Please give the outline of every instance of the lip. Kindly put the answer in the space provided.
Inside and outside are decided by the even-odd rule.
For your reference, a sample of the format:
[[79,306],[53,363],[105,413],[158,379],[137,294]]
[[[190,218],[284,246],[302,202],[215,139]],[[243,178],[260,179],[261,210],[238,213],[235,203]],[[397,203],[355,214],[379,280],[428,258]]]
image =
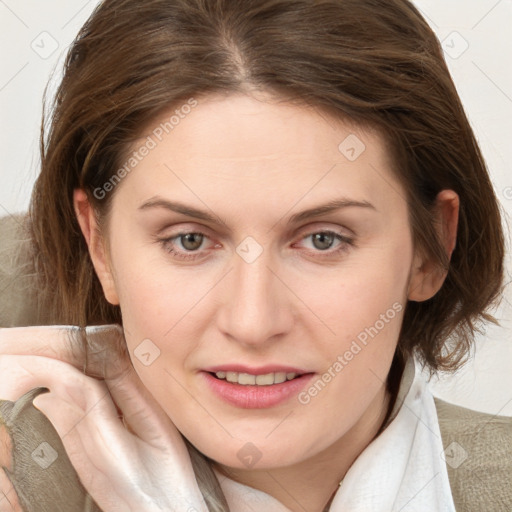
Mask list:
[[[313,373],[305,373],[299,377],[282,383],[265,386],[251,385],[243,385],[236,383],[231,383],[225,380],[216,378],[207,371],[201,371],[200,375],[204,379],[206,384],[213,393],[224,401],[239,408],[248,409],[259,409],[270,408],[279,405],[295,396],[303,389],[307,386],[315,374]],[[233,368],[245,368],[237,365],[231,366],[223,366],[229,370],[219,369],[215,371],[236,371],[248,373],[256,372],[254,368],[250,371],[246,368],[242,370],[234,370]],[[274,370],[269,371],[266,367],[263,371],[260,367],[259,373],[252,373],[258,375],[268,373],[272,373]],[[281,367],[278,371],[288,371]],[[292,372],[293,368],[288,370]]]
[[270,373],[284,372],[287,373],[295,373],[299,375],[309,373],[313,373],[306,370],[289,366],[275,365],[268,365],[257,367],[252,367],[239,364],[227,364],[223,365],[215,366],[203,369],[203,371],[213,373],[223,371],[228,372],[228,371],[240,373],[247,373],[253,375],[264,375]]

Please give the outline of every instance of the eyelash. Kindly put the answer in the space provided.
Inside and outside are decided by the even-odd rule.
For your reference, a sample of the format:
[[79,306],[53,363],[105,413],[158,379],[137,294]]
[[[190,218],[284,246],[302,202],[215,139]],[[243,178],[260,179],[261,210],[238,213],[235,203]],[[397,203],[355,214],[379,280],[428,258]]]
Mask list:
[[[187,261],[194,260],[201,257],[198,251],[180,252],[175,250],[170,244],[175,240],[188,234],[199,235],[208,238],[206,234],[198,231],[185,231],[177,234],[171,237],[156,239],[162,246],[166,252],[170,253],[172,257],[178,260],[185,260]],[[314,252],[319,253],[321,258],[331,258],[347,251],[351,246],[355,246],[354,240],[341,234],[331,230],[321,230],[312,232],[305,236],[301,237],[301,241],[310,237],[316,234],[322,234],[333,235],[341,244],[335,249],[331,251],[327,250],[323,251],[319,250],[314,250]]]

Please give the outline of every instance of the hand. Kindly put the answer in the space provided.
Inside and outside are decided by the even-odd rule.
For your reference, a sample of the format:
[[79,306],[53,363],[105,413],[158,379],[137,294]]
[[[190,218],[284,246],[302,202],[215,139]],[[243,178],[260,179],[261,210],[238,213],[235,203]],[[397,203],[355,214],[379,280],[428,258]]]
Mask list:
[[[46,387],[50,391],[34,399],[34,405],[46,415],[59,434],[69,457],[85,488],[104,512],[151,512],[159,510],[204,512],[208,510],[198,487],[188,452],[182,437],[169,418],[139,379],[127,354],[121,328],[115,326],[86,329],[88,360],[76,341],[79,332],[76,328],[59,326],[0,329],[0,398],[14,400],[34,387]],[[86,375],[78,369],[85,367]],[[120,411],[125,422],[118,417]]]
[[0,512],[24,512],[21,507],[18,501],[17,497],[10,481],[4,471],[0,467]]

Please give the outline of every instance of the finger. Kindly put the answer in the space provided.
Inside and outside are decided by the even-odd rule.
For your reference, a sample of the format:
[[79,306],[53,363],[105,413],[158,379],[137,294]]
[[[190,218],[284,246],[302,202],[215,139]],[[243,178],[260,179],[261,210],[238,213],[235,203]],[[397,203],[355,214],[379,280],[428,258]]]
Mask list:
[[[48,388],[50,391],[36,397],[33,403],[52,423],[63,442],[68,443],[71,452],[79,439],[89,441],[79,448],[76,453],[87,454],[93,446],[101,446],[111,454],[116,464],[126,457],[126,447],[119,441],[134,438],[124,428],[105,382],[86,376],[70,365],[53,359],[36,356],[2,356],[10,359],[11,367],[20,367],[35,378],[31,385]],[[98,452],[93,451],[90,456]]]
[[[43,386],[49,388],[50,392],[38,396],[33,402],[34,406],[41,410],[53,424],[63,441],[69,436],[78,432],[84,427],[82,441],[88,436],[91,444],[85,447],[101,445],[114,455],[113,460],[120,464],[122,457],[131,457],[126,451],[127,447],[120,444],[120,440],[133,442],[137,437],[127,431],[119,417],[114,402],[104,381],[98,381],[79,373],[76,369],[70,367],[60,372],[58,378],[46,372],[45,368],[37,370],[33,364],[32,369],[39,374]],[[58,386],[61,379],[67,384]],[[55,367],[60,364],[49,364]],[[71,378],[66,374],[72,373]]]
[[21,364],[22,361],[29,362],[33,359],[40,359],[46,362],[55,360],[38,356],[30,356],[0,355],[0,399],[14,402],[27,392],[37,387],[45,387],[43,383],[43,379],[33,372],[28,370],[25,364]]
[[[129,510],[172,510],[186,510],[193,509],[188,505],[194,505],[194,511],[208,512],[198,487],[189,459],[179,459],[166,452],[160,453],[148,446],[144,446],[137,438],[126,431],[119,434],[116,420],[105,423],[101,410],[104,402],[99,402],[82,419],[77,413],[76,407],[52,392],[35,398],[34,404],[47,415],[61,436],[60,429],[64,428],[67,432],[62,439],[67,453],[84,486],[102,509],[114,511]],[[63,416],[74,417],[71,430],[61,420]],[[162,498],[165,502],[163,508],[157,505]]]
[[[146,388],[137,386],[138,378],[135,373],[127,373],[122,382],[124,386],[125,399],[122,404],[133,408],[134,414],[139,414],[139,436],[133,435],[124,428],[118,417],[106,383],[86,376],[71,366],[56,360],[41,361],[41,357],[34,361],[30,370],[40,375],[42,385],[50,389],[49,393],[37,396],[33,404],[44,413],[52,423],[60,436],[72,462],[81,478],[90,478],[91,486],[98,472],[109,476],[111,485],[116,489],[116,495],[122,496],[129,492],[130,482],[138,481],[142,486],[149,483],[139,475],[145,471],[161,480],[154,485],[157,493],[172,484],[176,499],[191,500],[202,505],[202,498],[196,482],[188,451],[177,429],[149,393],[140,390]],[[27,359],[32,356],[10,356]],[[79,470],[83,465],[87,470]],[[197,510],[207,510],[202,506]],[[144,404],[147,398],[150,405]],[[60,381],[66,384],[59,386]],[[25,366],[30,363],[23,361]],[[149,434],[150,442],[146,441]]]
[[33,400],[33,405],[45,415],[55,428],[61,439],[72,462],[78,462],[78,467],[89,466],[93,463],[96,470],[110,469],[120,465],[125,466],[122,459],[133,444],[132,435],[122,428],[122,424],[116,414],[108,394],[92,399],[94,405],[89,407],[89,397],[92,393],[75,390],[70,393],[49,392],[38,396]]
[[85,373],[96,378],[115,377],[123,372],[129,361],[122,328],[117,323],[100,326],[89,326],[84,329],[74,326],[39,326],[8,328],[0,328],[0,354],[37,355],[56,359],[71,364]]
[[131,364],[122,327],[116,324],[110,324],[101,326],[89,326],[80,331],[81,339],[79,343],[77,340],[77,332],[73,330],[74,342],[73,346],[83,351],[78,355],[86,358],[86,373],[91,376],[103,379],[113,379],[122,375]]
[[39,355],[62,360],[72,364],[76,361],[73,360],[74,355],[69,344],[68,338],[68,334],[70,330],[79,328],[71,326],[31,326],[26,327],[0,328],[0,354]]
[[125,439],[128,433],[119,419],[113,398],[125,417],[136,437],[152,446],[168,453],[173,453],[183,460],[188,453],[180,434],[167,415],[143,385],[133,369],[125,373],[123,378],[113,381],[115,385],[108,387],[106,383],[86,376],[70,365],[53,359],[36,356],[2,356],[11,359],[9,363],[11,367],[19,367],[34,379],[28,385],[48,388],[51,393],[38,396],[33,402],[50,420],[63,440],[76,425],[88,425],[88,429],[101,439],[105,446],[114,451],[117,459],[130,457],[119,444],[119,439]]
[[[135,461],[134,457],[130,458],[126,455],[132,452],[129,447],[133,444],[130,439],[131,435],[125,431],[123,435],[128,437],[128,442],[118,435],[114,435],[115,443],[112,443],[111,436],[104,436],[104,427],[98,427],[97,415],[98,411],[94,408],[85,414],[79,406],[54,393],[50,392],[39,396],[34,401],[34,406],[46,416],[55,428],[61,439],[67,455],[84,486],[95,501],[104,510],[114,511],[121,510],[131,510],[125,500],[130,494],[132,482],[127,480],[126,473],[131,474],[141,468],[130,468],[129,464]],[[120,420],[116,417],[112,417],[110,427]]]
[[[85,414],[98,403],[102,403],[103,398],[112,393],[113,398],[96,411],[98,422],[100,413],[107,426],[113,417],[119,419],[118,407],[124,416],[129,427],[134,434],[150,443],[159,440],[162,447],[162,440],[176,440],[178,436],[171,421],[142,383],[131,366],[122,377],[110,380],[108,389],[106,384],[85,375],[69,364],[58,360],[40,356],[26,355],[0,355],[0,391],[0,399],[15,401],[34,387],[45,387],[72,403],[77,403]],[[59,435],[65,433],[66,425],[58,424]],[[119,429],[125,429],[120,421]],[[112,435],[121,434],[120,430]]]
[[[70,433],[79,436],[82,444],[88,451],[92,450],[91,459],[94,464],[94,468],[114,477],[111,481],[119,495],[124,496],[128,493],[133,482],[138,482],[141,487],[149,485],[147,491],[150,496],[172,491],[173,504],[195,503],[197,511],[208,512],[198,486],[188,451],[180,433],[162,409],[157,405],[157,415],[152,407],[144,407],[144,401],[136,401],[136,407],[141,406],[138,426],[140,435],[134,435],[122,428],[118,419],[113,420],[113,403],[106,397],[100,400],[91,393],[88,398],[96,402],[90,409],[88,400],[88,412],[84,419],[78,422]],[[147,482],[145,477],[141,477],[146,471],[152,482]],[[109,453],[109,457],[95,457],[100,453]],[[55,407],[56,414],[62,408],[56,402]],[[81,389],[73,388],[71,395],[76,392],[80,393]],[[43,400],[46,395],[41,395],[35,400]],[[178,506],[177,510],[183,510]]]
[[23,512],[19,503],[18,498],[10,480],[9,479],[2,468],[0,466],[0,512]]
[[0,395],[1,399],[14,401],[30,390],[37,387],[44,387],[64,393],[71,387],[90,386],[94,383],[99,384],[99,380],[86,376],[76,368],[68,363],[47,357],[31,355],[0,355]]

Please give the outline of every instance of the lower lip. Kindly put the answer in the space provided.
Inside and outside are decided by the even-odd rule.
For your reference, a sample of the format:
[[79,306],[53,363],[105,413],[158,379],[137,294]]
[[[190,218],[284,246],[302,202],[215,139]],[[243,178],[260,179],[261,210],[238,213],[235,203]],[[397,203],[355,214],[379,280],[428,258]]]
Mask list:
[[315,374],[305,374],[292,380],[281,383],[266,386],[250,385],[243,385],[229,382],[223,379],[219,379],[206,372],[201,372],[207,383],[215,394],[227,402],[239,408],[252,409],[257,409],[273,407],[284,402],[299,393],[310,381]]

